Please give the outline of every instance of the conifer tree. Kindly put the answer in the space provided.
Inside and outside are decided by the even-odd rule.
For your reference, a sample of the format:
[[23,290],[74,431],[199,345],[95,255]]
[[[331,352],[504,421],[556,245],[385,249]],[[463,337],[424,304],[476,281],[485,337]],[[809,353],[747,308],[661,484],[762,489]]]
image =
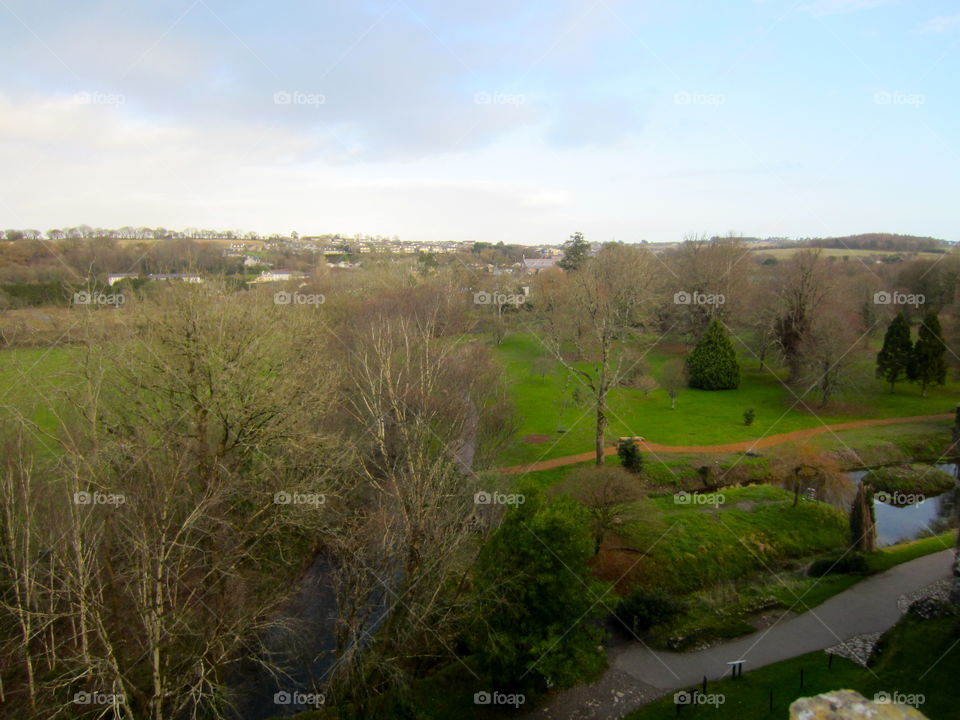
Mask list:
[[723,390],[738,388],[740,380],[740,369],[735,350],[725,330],[720,322],[714,319],[708,327],[687,360],[687,367],[690,387],[706,390]]
[[944,355],[946,348],[942,336],[942,330],[937,313],[929,312],[921,324],[908,369],[908,378],[920,385],[922,396],[926,396],[927,388],[931,385],[941,385],[945,383],[947,369]]
[[877,356],[876,376],[889,383],[891,392],[893,392],[896,384],[899,380],[906,377],[913,352],[913,344],[911,338],[910,325],[904,313],[900,312],[891,322],[886,331],[882,348]]

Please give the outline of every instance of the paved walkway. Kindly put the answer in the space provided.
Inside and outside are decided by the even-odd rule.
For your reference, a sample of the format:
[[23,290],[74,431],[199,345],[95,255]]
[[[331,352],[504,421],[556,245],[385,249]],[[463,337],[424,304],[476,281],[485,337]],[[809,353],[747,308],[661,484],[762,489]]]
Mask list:
[[[752,440],[716,445],[684,446],[673,446],[644,441],[638,444],[642,450],[658,453],[727,453],[762,449],[830,432],[894,424],[950,420],[954,418],[953,412],[929,415],[854,421],[816,427],[768,436]],[[506,474],[515,474],[550,469],[592,460],[596,457],[594,451],[526,464],[501,468],[500,472]],[[616,447],[612,445],[604,449],[604,455],[616,454]]]
[[839,644],[853,636],[871,632],[882,632],[893,626],[901,616],[896,602],[900,596],[926,586],[950,574],[954,551],[944,550],[897,566],[881,574],[865,580],[805,613],[779,622],[767,629],[703,651],[684,653],[654,651],[635,643],[610,651],[610,667],[602,680],[590,686],[574,688],[557,696],[538,712],[538,716],[573,720],[590,718],[609,720],[619,718],[656,697],[678,689],[696,686],[705,675],[711,682],[729,673],[728,661],[744,659],[744,672],[776,662]]

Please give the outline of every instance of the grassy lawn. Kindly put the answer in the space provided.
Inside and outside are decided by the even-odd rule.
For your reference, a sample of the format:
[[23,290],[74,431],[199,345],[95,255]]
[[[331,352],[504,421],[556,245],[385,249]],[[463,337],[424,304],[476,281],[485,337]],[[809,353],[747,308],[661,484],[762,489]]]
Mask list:
[[[870,700],[879,692],[923,695],[925,701],[918,709],[932,720],[943,720],[956,717],[956,678],[960,670],[960,652],[954,644],[959,637],[957,618],[922,620],[907,616],[884,636],[878,654],[869,670],[841,658],[834,658],[830,669],[824,652],[815,652],[747,672],[738,680],[726,680],[710,683],[706,692],[723,694],[725,701],[718,709],[708,705],[683,707],[680,717],[695,718],[735,718],[739,720],[766,720],[786,718],[790,703],[797,698],[840,689],[854,689]],[[672,694],[629,715],[627,720],[673,720],[677,715]],[[800,687],[801,669],[805,683]],[[773,692],[773,712],[769,704]]]
[[[815,397],[807,397],[801,404],[770,370],[762,370],[740,341],[734,339],[743,368],[743,380],[738,390],[713,392],[685,389],[680,392],[676,409],[671,409],[667,393],[660,388],[645,394],[640,390],[618,387],[611,392],[609,438],[625,435],[641,435],[654,442],[672,445],[702,445],[741,441],[818,426],[861,419],[923,415],[952,412],[960,385],[955,382],[931,390],[928,398],[921,398],[915,386],[903,385],[893,395],[873,374],[875,347],[863,351],[857,360],[858,385],[845,393],[829,408],[820,410]],[[593,418],[586,390],[557,363],[542,363],[548,351],[532,332],[519,332],[509,335],[495,351],[504,366],[521,422],[516,442],[504,453],[503,466],[589,451],[593,445]],[[681,349],[670,343],[668,353],[658,346],[645,357],[655,378],[668,358],[682,356]],[[752,426],[744,426],[741,413],[748,408],[755,408],[757,418]],[[538,442],[526,442],[524,437],[539,435]],[[581,398],[573,398],[574,390],[579,387]]]
[[44,431],[53,432],[57,426],[53,410],[63,389],[71,383],[71,374],[74,370],[73,364],[77,351],[66,347],[10,349],[0,351],[0,408],[7,414],[15,410],[34,422]]

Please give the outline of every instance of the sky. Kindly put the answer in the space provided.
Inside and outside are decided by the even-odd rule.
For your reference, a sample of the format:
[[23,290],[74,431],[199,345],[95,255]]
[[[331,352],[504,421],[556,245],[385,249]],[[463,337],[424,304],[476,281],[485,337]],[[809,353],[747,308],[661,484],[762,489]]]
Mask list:
[[955,0],[324,0],[136,0],[0,0],[0,227],[44,229],[76,225],[194,227],[280,232],[399,235],[402,239],[560,243],[576,230],[595,241],[675,241],[690,235],[737,233],[750,236],[822,237],[865,232],[900,232],[960,241],[960,4]]

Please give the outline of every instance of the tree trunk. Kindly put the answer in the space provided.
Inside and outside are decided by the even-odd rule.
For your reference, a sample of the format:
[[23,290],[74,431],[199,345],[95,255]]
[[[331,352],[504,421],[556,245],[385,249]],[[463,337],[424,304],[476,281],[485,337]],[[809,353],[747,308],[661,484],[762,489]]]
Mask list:
[[[952,574],[952,582],[950,596],[951,603],[960,605],[960,531],[958,531]],[[960,405],[957,405],[956,416],[954,430],[954,442],[960,441]],[[956,465],[955,477],[954,494],[960,494],[960,465]],[[958,519],[960,517],[960,504],[957,508]],[[955,444],[953,449],[957,448]]]
[[596,432],[595,441],[596,465],[603,465],[604,438],[607,421],[605,413],[605,398],[601,397],[598,401],[596,416]]

